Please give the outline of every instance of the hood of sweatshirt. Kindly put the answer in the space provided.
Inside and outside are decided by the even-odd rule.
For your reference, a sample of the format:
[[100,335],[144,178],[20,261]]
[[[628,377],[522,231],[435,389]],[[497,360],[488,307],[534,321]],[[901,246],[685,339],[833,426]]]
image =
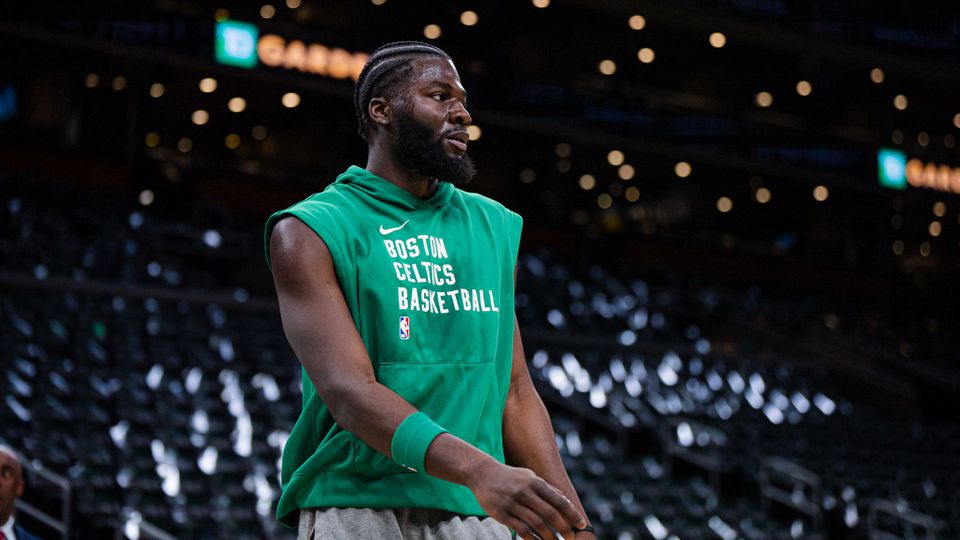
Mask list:
[[338,176],[335,183],[360,191],[387,204],[410,210],[439,207],[449,202],[455,191],[455,187],[449,182],[440,181],[436,191],[429,197],[422,199],[414,195],[385,179],[373,174],[358,166],[352,165],[343,173]]

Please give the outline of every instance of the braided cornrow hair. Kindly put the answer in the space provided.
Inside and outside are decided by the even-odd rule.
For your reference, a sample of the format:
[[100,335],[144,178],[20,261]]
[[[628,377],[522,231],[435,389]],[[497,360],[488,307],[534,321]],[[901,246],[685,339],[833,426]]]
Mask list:
[[354,89],[354,105],[359,127],[359,135],[367,141],[368,109],[369,101],[374,97],[391,94],[396,91],[396,83],[406,78],[410,71],[410,62],[421,55],[435,55],[450,59],[449,55],[437,47],[426,43],[415,41],[398,41],[381,46],[372,53],[360,74]]

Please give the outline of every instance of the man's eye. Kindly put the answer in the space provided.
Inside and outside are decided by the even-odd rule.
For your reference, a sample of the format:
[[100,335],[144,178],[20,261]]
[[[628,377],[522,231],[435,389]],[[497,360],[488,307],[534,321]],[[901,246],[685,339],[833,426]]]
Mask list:
[[439,92],[431,95],[431,96],[434,100],[441,101],[445,100],[446,96],[446,94],[441,92]]

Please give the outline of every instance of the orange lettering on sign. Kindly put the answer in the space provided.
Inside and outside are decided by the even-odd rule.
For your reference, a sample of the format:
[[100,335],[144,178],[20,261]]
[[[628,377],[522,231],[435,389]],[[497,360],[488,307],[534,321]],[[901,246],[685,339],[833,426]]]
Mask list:
[[960,194],[960,168],[955,168],[951,171],[950,178],[950,191]]
[[950,176],[951,168],[945,165],[940,165],[937,171],[937,179],[935,188],[941,191],[950,192]]
[[346,50],[339,48],[335,48],[330,52],[329,74],[335,78],[345,78],[349,77],[351,70],[351,62],[352,56]]
[[358,80],[363,68],[369,59],[369,55],[362,53],[355,53],[353,56],[353,65],[351,71],[351,78],[354,80]]
[[908,183],[913,187],[934,189],[940,191],[960,194],[960,167],[956,168],[945,165],[939,165],[932,163],[924,163],[917,159],[910,159],[906,165],[906,175]]
[[296,69],[300,71],[304,71],[306,66],[306,48],[303,42],[298,40],[295,40],[290,42],[287,46],[284,56],[283,66],[288,69]]
[[259,58],[265,65],[273,67],[279,66],[283,63],[285,48],[285,43],[284,39],[277,35],[269,34],[261,37],[258,43],[257,50]]
[[258,56],[263,64],[272,67],[280,67],[343,79],[350,78],[357,80],[369,56],[364,53],[353,53],[341,48],[335,48],[331,49],[321,44],[307,44],[299,40],[293,40],[288,43],[280,36],[273,34],[266,34],[259,39],[257,47]]
[[320,75],[326,75],[328,66],[329,50],[327,47],[319,44],[311,44],[307,53],[307,71]]
[[908,182],[911,186],[918,187],[922,186],[921,179],[923,168],[922,162],[917,159],[912,159],[907,162],[906,169],[906,173]]

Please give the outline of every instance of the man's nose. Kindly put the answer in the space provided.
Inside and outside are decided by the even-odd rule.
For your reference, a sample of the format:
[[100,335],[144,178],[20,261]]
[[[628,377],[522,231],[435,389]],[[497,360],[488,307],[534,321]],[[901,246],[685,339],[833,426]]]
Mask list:
[[472,122],[472,117],[462,102],[458,100],[456,100],[449,113],[451,122],[457,125],[464,126],[470,125]]

